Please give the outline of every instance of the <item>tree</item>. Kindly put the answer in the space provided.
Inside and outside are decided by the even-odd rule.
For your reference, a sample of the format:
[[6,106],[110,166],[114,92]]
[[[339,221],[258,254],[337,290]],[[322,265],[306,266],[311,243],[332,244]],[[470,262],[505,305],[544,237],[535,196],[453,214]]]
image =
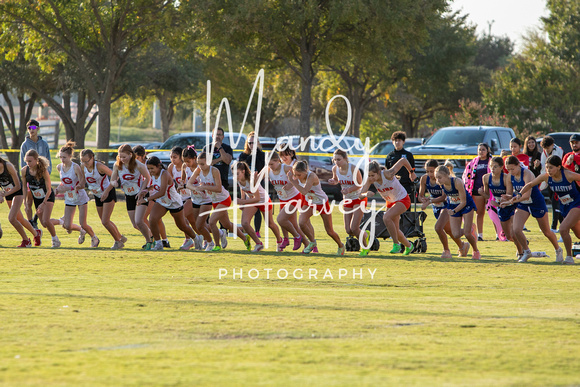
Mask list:
[[162,0],[117,0],[102,2],[97,0],[57,2],[51,0],[44,2],[38,2],[31,0],[6,0],[0,4],[0,19],[5,30],[9,30],[15,26],[24,30],[29,44],[24,48],[28,55],[36,55],[44,71],[49,71],[57,62],[75,66],[91,98],[95,100],[99,111],[97,147],[108,148],[110,132],[110,108],[120,76],[134,50],[143,46],[159,33],[160,27],[169,21],[171,11],[174,10],[173,3]]

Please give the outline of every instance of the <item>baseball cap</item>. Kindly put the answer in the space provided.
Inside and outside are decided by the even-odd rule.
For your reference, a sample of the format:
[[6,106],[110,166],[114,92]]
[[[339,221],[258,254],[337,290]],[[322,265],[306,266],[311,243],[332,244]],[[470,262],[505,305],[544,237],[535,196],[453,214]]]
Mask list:
[[576,134],[571,135],[569,142],[576,141],[580,141],[580,134],[578,133],[574,133]]

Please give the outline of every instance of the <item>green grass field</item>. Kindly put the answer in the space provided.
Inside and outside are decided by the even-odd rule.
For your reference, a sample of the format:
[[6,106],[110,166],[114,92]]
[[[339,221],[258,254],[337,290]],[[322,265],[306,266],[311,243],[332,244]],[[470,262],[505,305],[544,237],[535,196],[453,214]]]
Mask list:
[[[52,251],[47,233],[40,248],[16,249],[17,235],[7,220],[7,205],[0,205],[0,220],[5,234],[0,241],[0,360],[0,384],[8,386],[51,385],[155,386],[198,385],[298,385],[302,386],[403,385],[519,386],[578,385],[580,381],[580,279],[578,267],[552,263],[554,253],[534,222],[529,222],[531,249],[548,251],[552,258],[538,258],[527,264],[516,264],[514,248],[509,242],[481,242],[483,259],[477,263],[467,258],[440,259],[441,247],[435,235],[431,211],[425,225],[429,252],[406,257],[389,255],[390,241],[383,242],[381,250],[364,259],[350,252],[346,257],[335,257],[336,246],[322,231],[322,221],[315,219],[322,254],[304,256],[296,253],[247,253],[240,240],[231,240],[227,249],[219,254],[177,250],[183,239],[169,216],[165,218],[173,249],[160,252],[142,252],[143,239],[131,227],[122,202],[115,211],[116,224],[130,238],[126,249],[115,252],[108,250],[113,241],[97,220],[94,203],[89,203],[90,220],[102,241],[100,248],[78,247],[76,233],[69,235],[57,228],[64,247]],[[344,236],[341,215],[335,212],[335,228]],[[59,200],[52,217],[61,217],[65,205]],[[288,280],[277,279],[278,269],[289,270]],[[232,279],[232,269],[243,269],[243,279]],[[293,279],[294,269],[303,269],[304,279]],[[261,276],[253,281],[247,273],[254,267]],[[308,279],[309,269],[318,269],[318,279]],[[352,270],[363,271],[363,278],[352,279]],[[228,270],[228,277],[219,279],[220,268]],[[339,279],[340,269],[346,269],[349,277]],[[321,278],[328,268],[334,278]],[[264,269],[272,269],[269,280]],[[376,270],[372,279],[368,271]]]

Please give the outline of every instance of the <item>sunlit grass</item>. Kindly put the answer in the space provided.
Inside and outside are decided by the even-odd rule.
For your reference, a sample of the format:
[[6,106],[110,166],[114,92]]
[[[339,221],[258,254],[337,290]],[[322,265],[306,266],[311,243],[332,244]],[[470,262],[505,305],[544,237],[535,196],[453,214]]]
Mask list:
[[[580,305],[578,268],[554,264],[553,252],[533,221],[528,224],[531,249],[546,251],[553,257],[533,259],[530,264],[517,264],[511,243],[490,241],[481,243],[482,259],[479,263],[466,258],[440,259],[441,248],[434,233],[431,212],[424,227],[428,237],[428,253],[404,257],[385,253],[391,248],[389,240],[367,258],[359,258],[355,252],[336,258],[336,245],[324,234],[321,220],[314,220],[322,254],[307,256],[291,252],[250,254],[239,240],[231,239],[228,248],[221,253],[183,252],[177,249],[183,239],[168,215],[165,220],[173,249],[161,252],[142,252],[143,238],[131,227],[121,202],[115,210],[115,221],[129,241],[125,250],[112,252],[109,248],[113,242],[98,221],[93,202],[89,203],[90,221],[103,242],[97,250],[77,245],[77,234],[68,235],[58,228],[63,248],[52,251],[47,233],[40,248],[16,249],[18,236],[7,221],[7,205],[0,205],[0,219],[5,236],[0,241],[0,316],[0,383],[6,385],[368,385],[569,385],[578,383]],[[322,273],[329,269],[334,279],[308,279],[306,274],[311,267]],[[334,214],[335,229],[344,237],[341,215]],[[65,205],[58,200],[53,217],[61,217]],[[275,274],[280,269],[289,270],[289,279],[279,280]],[[261,275],[254,281],[246,275],[254,267]],[[232,269],[243,270],[243,279],[232,279]],[[295,269],[302,269],[305,276],[300,280],[291,277]],[[352,270],[362,270],[363,278],[352,279]],[[346,269],[350,277],[338,279],[339,269]],[[219,279],[219,269],[228,269],[229,276]],[[485,237],[491,239],[492,233],[488,226]],[[267,280],[265,269],[273,269]],[[367,271],[376,270],[372,279]]]

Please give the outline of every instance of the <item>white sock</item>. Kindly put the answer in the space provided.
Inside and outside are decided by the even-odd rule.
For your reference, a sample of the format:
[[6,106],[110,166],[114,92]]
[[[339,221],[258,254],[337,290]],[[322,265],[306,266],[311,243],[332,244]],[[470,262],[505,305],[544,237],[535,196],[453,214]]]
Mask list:
[[482,233],[478,233],[478,237],[481,237],[482,239],[483,235]]

